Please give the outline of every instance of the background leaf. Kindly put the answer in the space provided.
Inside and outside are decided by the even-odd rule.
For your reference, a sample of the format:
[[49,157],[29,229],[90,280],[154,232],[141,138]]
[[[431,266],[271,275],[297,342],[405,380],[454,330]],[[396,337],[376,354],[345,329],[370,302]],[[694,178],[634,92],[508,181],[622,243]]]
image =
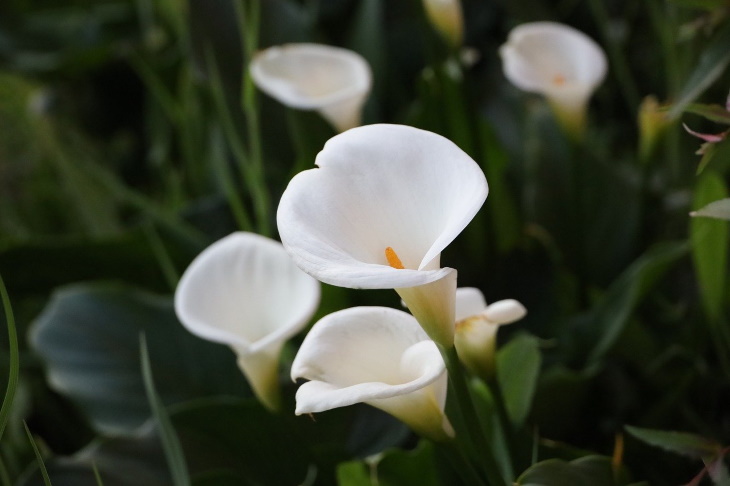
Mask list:
[[215,394],[246,395],[247,391],[246,381],[236,366],[233,353],[224,346],[204,341],[190,334],[177,320],[170,299],[119,285],[82,284],[62,288],[54,293],[49,304],[33,325],[30,342],[46,364],[49,382],[56,390],[70,398],[83,409],[98,430],[109,433],[129,433],[143,423],[150,415],[139,365],[139,335],[143,332],[146,336],[161,398],[167,404]]
[[530,335],[522,334],[515,337],[499,350],[497,357],[497,374],[508,415],[516,428],[520,428],[530,412],[539,374],[541,363],[541,356],[538,339]]

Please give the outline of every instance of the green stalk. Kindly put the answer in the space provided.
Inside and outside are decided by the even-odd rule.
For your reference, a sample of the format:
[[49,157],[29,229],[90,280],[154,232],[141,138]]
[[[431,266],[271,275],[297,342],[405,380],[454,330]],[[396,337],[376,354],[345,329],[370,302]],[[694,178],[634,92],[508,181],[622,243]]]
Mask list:
[[33,450],[41,473],[45,486],[52,486],[49,476],[40,451],[26,422],[24,420],[23,425],[29,441],[31,445]]
[[[241,94],[241,101],[247,127],[248,134],[250,175],[245,182],[251,193],[256,214],[259,233],[266,236],[271,236],[271,229],[269,221],[270,207],[270,196],[266,182],[263,165],[263,152],[261,144],[261,133],[256,90],[246,64],[243,71],[243,80]],[[235,3],[240,27],[242,32],[241,39],[246,62],[250,62],[258,47],[258,43],[260,12],[260,4],[258,0],[248,1],[241,0]]]
[[480,422],[471,396],[469,391],[465,373],[454,346],[448,349],[440,348],[443,357],[447,368],[450,387],[456,400],[463,421],[462,430],[458,430],[456,434],[460,434],[469,442],[476,454],[478,462],[484,469],[491,486],[509,486],[501,474],[500,469],[493,455],[486,439],[481,432]]
[[442,451],[451,463],[455,471],[459,474],[466,485],[473,486],[487,486],[484,480],[458,447],[454,441],[444,443],[436,443],[438,450]]
[[14,316],[9,297],[2,277],[0,275],[0,294],[5,313],[7,326],[9,349],[9,375],[6,390],[0,411],[0,438],[1,438],[9,420],[12,406],[17,390],[20,370],[19,361],[19,352],[17,332],[15,324]]

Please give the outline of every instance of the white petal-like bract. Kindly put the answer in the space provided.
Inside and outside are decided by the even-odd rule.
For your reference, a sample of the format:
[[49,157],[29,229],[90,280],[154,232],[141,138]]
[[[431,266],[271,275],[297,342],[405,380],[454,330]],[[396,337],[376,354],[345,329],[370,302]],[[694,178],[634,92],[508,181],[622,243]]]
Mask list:
[[240,366],[258,397],[270,408],[275,408],[278,394],[277,370],[279,355],[284,342],[298,332],[306,325],[318,306],[320,294],[320,283],[303,272],[295,265],[279,242],[251,233],[236,232],[214,243],[197,256],[182,276],[175,293],[175,309],[179,319],[188,330],[202,338],[228,345],[236,352]]
[[384,410],[407,424],[418,433],[437,440],[453,436],[453,430],[443,411],[446,399],[447,381],[444,361],[435,343],[431,341],[411,315],[395,309],[380,307],[356,307],[333,313],[323,318],[315,324],[304,340],[293,363],[291,373],[292,379],[304,378],[310,381],[300,386],[296,396],[296,414],[302,414],[319,412],[363,402]]
[[356,126],[360,125],[362,108],[371,89],[372,79],[370,67],[363,57],[351,50],[319,44],[299,43],[271,47],[260,52],[252,59],[249,67],[252,78],[257,87],[288,107],[306,110],[316,110],[340,132]]
[[525,91],[541,94],[547,98],[561,123],[567,128],[581,131],[585,121],[585,115],[589,98],[605,78],[607,70],[607,62],[605,54],[599,45],[584,33],[564,24],[552,22],[535,22],[518,25],[510,33],[507,41],[500,49],[504,74],[512,84]]
[[[316,158],[317,168],[300,172],[291,180],[280,201],[277,218],[281,240],[300,268],[325,283],[350,288],[389,288],[400,289],[426,285],[446,278],[449,283],[454,269],[440,268],[440,254],[473,218],[489,193],[486,178],[476,162],[449,140],[437,134],[406,126],[381,124],[355,128],[330,139]],[[433,291],[427,300],[407,292],[400,295],[420,322],[418,303],[433,299]],[[430,306],[448,314],[449,329],[438,334],[453,334],[453,302]],[[448,346],[452,345],[449,339],[442,341],[427,329],[429,336]],[[389,259],[388,250],[397,261]],[[432,312],[424,309],[420,314]]]

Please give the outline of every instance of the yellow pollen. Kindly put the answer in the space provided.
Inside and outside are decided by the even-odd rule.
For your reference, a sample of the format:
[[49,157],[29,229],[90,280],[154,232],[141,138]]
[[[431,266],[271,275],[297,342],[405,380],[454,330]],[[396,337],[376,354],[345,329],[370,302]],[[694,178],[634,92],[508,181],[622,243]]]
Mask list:
[[386,247],[385,254],[388,264],[392,267],[396,269],[403,269],[405,268],[396,253],[392,247]]
[[560,74],[556,74],[553,78],[553,83],[556,85],[560,86],[566,83],[566,78]]

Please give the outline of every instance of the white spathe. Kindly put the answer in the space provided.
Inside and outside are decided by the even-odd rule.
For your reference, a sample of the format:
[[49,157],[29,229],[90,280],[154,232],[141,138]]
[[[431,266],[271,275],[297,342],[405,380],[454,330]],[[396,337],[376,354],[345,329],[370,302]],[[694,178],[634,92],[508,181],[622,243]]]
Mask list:
[[517,87],[523,90],[544,95],[547,99],[561,124],[571,135],[579,136],[584,128],[588,102],[595,89],[603,82],[607,72],[607,62],[605,54],[599,45],[584,33],[567,25],[553,22],[534,22],[519,25],[511,31],[506,42],[500,49],[504,73],[508,80]]
[[175,293],[175,308],[178,318],[189,331],[202,338],[228,345],[236,353],[239,366],[259,399],[271,410],[277,409],[279,400],[278,367],[280,353],[285,341],[300,331],[307,323],[316,310],[320,297],[320,284],[297,267],[279,242],[253,233],[236,232],[214,243],[198,255],[183,274]]
[[[456,285],[456,270],[440,267],[440,254],[473,218],[487,197],[488,189],[486,178],[478,165],[451,141],[437,134],[407,126],[380,124],[355,128],[330,139],[316,158],[317,168],[301,172],[292,179],[283,194],[278,208],[277,221],[282,242],[301,269],[325,283],[350,288],[395,288],[432,339],[445,346],[452,346],[454,317],[453,302]],[[386,256],[386,248],[391,248],[403,267],[398,269]]]
[[453,428],[443,412],[447,393],[447,376],[443,359],[435,343],[428,338],[415,319],[408,313],[386,307],[356,307],[333,313],[319,320],[308,333],[293,362],[291,373],[292,380],[303,378],[310,380],[299,387],[296,396],[296,415],[314,413],[363,402],[383,410],[401,420],[421,435],[436,440],[442,440],[454,436]]
[[523,318],[527,312],[524,306],[519,302],[513,299],[501,300],[488,305],[482,293],[477,288],[466,288],[456,289],[456,324],[455,345],[460,360],[474,373],[486,379],[490,377],[494,371],[497,332],[500,326],[512,323]]
[[364,58],[355,52],[346,49],[319,44],[305,43],[298,43],[271,47],[256,54],[250,63],[249,70],[252,78],[257,87],[283,104],[292,108],[317,111],[340,132],[356,126],[360,125],[362,108],[369,94],[372,83],[371,69]]

